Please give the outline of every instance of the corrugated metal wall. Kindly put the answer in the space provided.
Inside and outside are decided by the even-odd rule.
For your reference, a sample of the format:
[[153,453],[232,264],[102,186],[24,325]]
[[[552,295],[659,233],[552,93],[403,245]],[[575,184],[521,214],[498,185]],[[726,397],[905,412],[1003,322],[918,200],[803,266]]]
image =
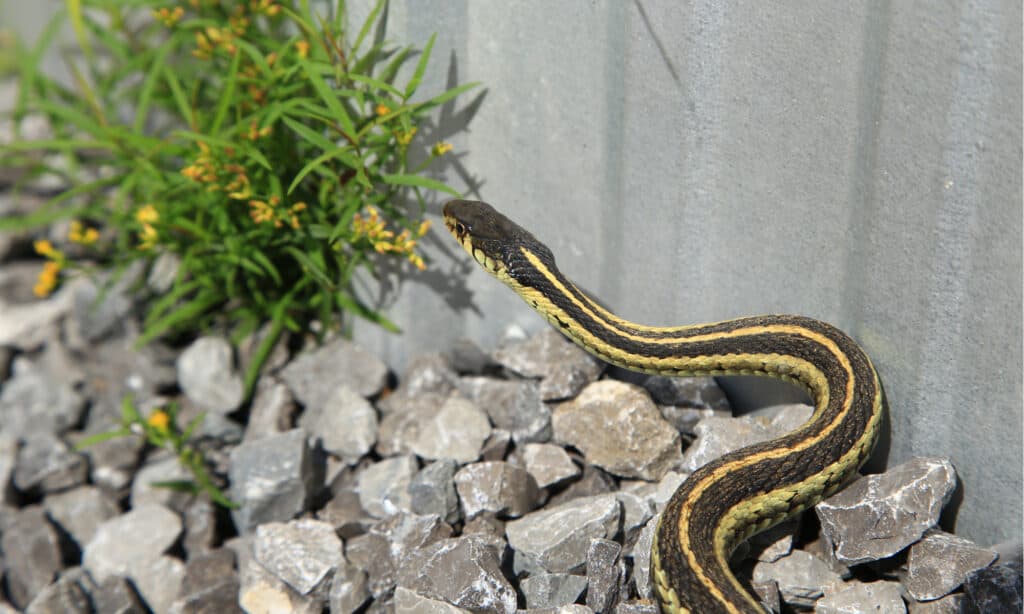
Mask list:
[[[1021,2],[793,1],[782,3],[651,0],[391,0],[386,31],[390,41],[423,45],[434,31],[440,34],[424,93],[458,82],[481,81],[487,93],[446,109],[422,141],[451,140],[457,149],[437,173],[473,197],[486,200],[529,227],[554,250],[564,271],[626,317],[649,323],[678,324],[769,312],[796,312],[830,321],[849,331],[869,350],[885,382],[891,406],[890,466],[916,455],[951,456],[962,478],[963,489],[956,530],[984,544],[1020,538],[1022,513]],[[361,325],[356,336],[401,369],[411,354],[445,348],[462,336],[489,348],[510,323],[537,330],[543,322],[508,291],[469,263],[440,227],[432,240],[430,270],[403,280],[388,278],[381,297],[406,334],[396,337]],[[62,2],[4,3],[4,20],[30,33]],[[349,1],[353,21],[366,14],[370,0]]]
[[[436,132],[424,138],[453,140],[457,154],[439,175],[525,224],[554,250],[564,271],[626,317],[649,323],[676,324],[769,312],[796,312],[835,322],[865,344],[884,379],[891,404],[890,465],[916,455],[951,456],[964,482],[957,530],[985,544],[1020,538],[1022,473],[1021,252],[1021,6],[1019,2],[719,2],[636,1],[392,0],[386,31],[390,40],[421,43],[439,32],[430,86],[438,90],[448,82],[482,81],[487,91],[479,105],[460,104],[443,114]],[[461,336],[489,347],[510,323],[534,330],[544,324],[511,293],[469,263],[440,229],[430,271],[392,286],[402,293],[388,311],[406,332],[396,337],[361,327],[358,337],[400,367],[411,353],[442,349]],[[366,11],[360,3],[350,8],[355,18]]]

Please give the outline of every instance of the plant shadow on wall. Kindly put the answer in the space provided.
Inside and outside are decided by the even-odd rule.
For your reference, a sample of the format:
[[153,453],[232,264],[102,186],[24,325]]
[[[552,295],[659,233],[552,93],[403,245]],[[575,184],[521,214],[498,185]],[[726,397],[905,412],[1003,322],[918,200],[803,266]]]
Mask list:
[[[403,284],[412,283],[425,285],[442,298],[456,313],[468,308],[481,313],[472,303],[472,295],[466,283],[468,273],[474,265],[463,258],[461,250],[454,249],[450,241],[439,233],[431,232],[424,236],[421,242],[430,245],[434,258],[426,268],[416,269],[401,261],[372,255],[374,266],[371,275],[357,275],[355,280],[359,297],[376,311],[386,311],[401,297]],[[486,97],[488,91],[484,88],[460,109],[454,99],[441,105],[436,122],[431,118],[425,119],[416,137],[426,143],[446,143],[454,136],[467,130]],[[455,174],[466,187],[464,194],[479,198],[484,181],[469,171],[462,163],[467,151],[450,151],[430,167],[431,174],[438,178]],[[446,91],[458,87],[459,81],[457,56],[453,51],[449,58]],[[439,215],[446,197],[427,202],[427,210]],[[426,157],[426,147],[410,154],[410,161],[420,165]],[[417,210],[422,204],[413,200],[402,203],[407,211]]]
[[[456,84],[453,60],[446,91],[422,93],[435,36],[419,48],[392,45],[382,37],[388,3],[377,1],[363,22],[349,23],[344,1],[326,16],[313,13],[307,0],[216,3],[188,1],[158,5],[81,0],[56,16],[35,43],[17,42],[19,94],[12,118],[15,140],[0,151],[0,168],[22,168],[13,190],[39,193],[42,186],[57,186],[56,196],[29,214],[0,219],[0,230],[30,233],[42,262],[34,293],[43,300],[77,274],[100,280],[109,287],[129,283],[143,324],[139,345],[158,339],[179,346],[210,330],[225,333],[234,344],[260,339],[244,374],[245,395],[249,398],[262,366],[278,341],[348,331],[353,315],[397,331],[383,313],[358,297],[354,282],[360,270],[379,276],[384,268],[406,272],[427,269],[419,245],[430,229],[424,215],[434,193],[461,194],[427,172],[444,161],[467,177],[446,139],[465,127],[484,97],[458,113],[454,101],[477,84]],[[65,55],[71,85],[46,76],[39,67],[66,20],[74,33],[77,47]],[[122,417],[123,434],[146,419],[132,410]],[[47,134],[28,137],[26,120],[45,124]],[[441,108],[441,119],[436,125],[430,117]]]

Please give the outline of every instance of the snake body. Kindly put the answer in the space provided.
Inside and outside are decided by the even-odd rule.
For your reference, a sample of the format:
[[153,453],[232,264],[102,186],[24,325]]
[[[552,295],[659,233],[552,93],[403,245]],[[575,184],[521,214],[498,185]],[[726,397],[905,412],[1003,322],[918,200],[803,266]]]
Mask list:
[[512,289],[566,336],[604,361],[635,371],[677,376],[746,374],[770,376],[802,385],[816,403],[812,417],[798,429],[779,438],[737,450],[703,466],[684,481],[663,510],[653,541],[651,566],[656,595],[663,612],[704,614],[763,612],[762,606],[728,567],[729,556],[743,540],[805,510],[846,485],[869,456],[877,438],[885,403],[879,379],[867,355],[850,337],[830,324],[796,315],[766,315],[678,327],[652,327],[629,322],[604,309],[560,272],[549,249],[531,234],[484,202],[460,201],[449,201],[443,209],[446,226],[464,249],[489,272]]

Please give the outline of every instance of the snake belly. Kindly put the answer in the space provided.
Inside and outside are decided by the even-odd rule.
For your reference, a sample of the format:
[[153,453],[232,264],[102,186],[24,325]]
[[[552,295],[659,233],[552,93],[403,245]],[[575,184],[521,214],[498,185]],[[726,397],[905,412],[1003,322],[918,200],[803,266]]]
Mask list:
[[686,479],[665,506],[655,532],[651,570],[657,598],[662,612],[703,614],[764,612],[760,603],[729,569],[728,560],[734,549],[746,539],[804,511],[847,484],[870,455],[878,435],[885,404],[878,376],[865,352],[845,333],[825,322],[797,315],[768,315],[676,327],[647,326],[624,320],[602,307],[561,273],[550,250],[530,233],[484,202],[457,200],[444,205],[445,225],[464,249],[487,271],[503,282],[567,337],[604,361],[633,371],[674,376],[729,375],[762,375],[795,383],[808,391],[816,407],[810,419],[799,428],[779,438],[737,450],[703,466]]

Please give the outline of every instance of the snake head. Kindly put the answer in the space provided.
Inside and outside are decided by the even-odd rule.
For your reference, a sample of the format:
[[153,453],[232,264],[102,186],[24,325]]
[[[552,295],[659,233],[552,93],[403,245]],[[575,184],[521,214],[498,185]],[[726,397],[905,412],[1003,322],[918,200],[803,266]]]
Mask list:
[[530,280],[534,270],[529,264],[526,254],[531,254],[554,266],[553,256],[548,248],[537,240],[532,234],[500,213],[487,203],[476,201],[454,200],[446,203],[443,209],[445,223],[448,229],[464,249],[486,270],[506,282],[512,280],[524,285],[531,285]]

